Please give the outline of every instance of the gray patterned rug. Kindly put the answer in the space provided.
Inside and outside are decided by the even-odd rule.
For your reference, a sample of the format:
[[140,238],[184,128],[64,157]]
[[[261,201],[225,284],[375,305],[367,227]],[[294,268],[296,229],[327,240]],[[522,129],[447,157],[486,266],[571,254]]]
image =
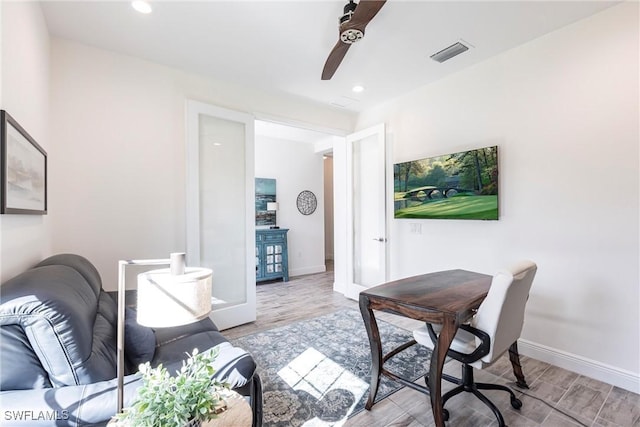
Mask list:
[[[349,309],[302,321],[289,325],[235,339],[233,343],[251,352],[258,365],[258,370],[263,382],[264,425],[268,427],[327,426],[340,426],[351,416],[363,409],[368,397],[371,365],[370,348],[360,311]],[[428,349],[416,345],[397,355],[385,364],[386,368],[406,378],[415,380],[426,374],[430,353]],[[382,321],[378,321],[384,354],[413,338],[410,332]],[[382,377],[376,401],[380,400],[403,387],[387,378]]]

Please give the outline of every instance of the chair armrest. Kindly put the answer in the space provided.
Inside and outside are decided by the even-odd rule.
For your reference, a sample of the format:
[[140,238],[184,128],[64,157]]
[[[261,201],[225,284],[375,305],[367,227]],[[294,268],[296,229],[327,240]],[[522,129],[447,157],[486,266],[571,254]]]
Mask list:
[[[474,327],[468,324],[463,324],[458,327],[468,332],[479,338],[481,341],[480,345],[476,347],[474,351],[470,353],[464,353],[449,349],[447,355],[464,363],[472,363],[480,359],[489,353],[491,340],[489,335],[485,332]],[[431,339],[434,344],[437,342],[438,337],[433,328],[432,324],[427,323],[426,325]]]

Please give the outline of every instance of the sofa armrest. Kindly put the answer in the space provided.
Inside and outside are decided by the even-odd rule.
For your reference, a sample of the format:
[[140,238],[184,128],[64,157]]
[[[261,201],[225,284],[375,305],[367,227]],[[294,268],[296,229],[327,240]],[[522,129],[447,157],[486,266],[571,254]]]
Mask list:
[[[157,346],[161,346],[172,341],[183,338],[183,337],[196,334],[201,332],[214,331],[219,331],[217,327],[211,319],[207,317],[195,323],[174,327],[158,328],[153,328],[156,335]],[[136,305],[137,291],[133,290],[127,290],[125,293],[125,306],[134,310],[136,309]],[[118,295],[117,291],[108,291],[107,293],[117,305]]]
[[219,331],[211,319],[208,317],[197,322],[181,326],[161,328],[153,328],[155,333],[157,346],[163,346],[173,341],[181,339],[185,337],[192,336],[204,332]]
[[[93,383],[92,384],[39,389],[6,391],[0,392],[0,425],[10,425],[16,427],[25,426],[53,427],[66,426],[105,426],[116,413],[117,397],[117,379]],[[140,376],[136,374],[125,377],[124,400],[125,407],[131,402],[137,389],[141,384]]]

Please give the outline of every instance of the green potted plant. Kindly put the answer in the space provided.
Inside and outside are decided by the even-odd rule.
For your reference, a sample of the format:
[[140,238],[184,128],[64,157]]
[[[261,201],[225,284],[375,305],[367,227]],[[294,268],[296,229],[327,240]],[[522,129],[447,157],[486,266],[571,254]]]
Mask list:
[[225,409],[224,395],[229,389],[228,385],[213,379],[214,370],[213,363],[218,353],[217,349],[208,352],[200,353],[195,349],[175,376],[171,376],[169,372],[162,365],[152,368],[148,362],[139,366],[142,377],[143,385],[138,388],[136,396],[132,405],[116,416],[117,426],[138,427],[170,427],[199,426],[203,422],[214,418]]

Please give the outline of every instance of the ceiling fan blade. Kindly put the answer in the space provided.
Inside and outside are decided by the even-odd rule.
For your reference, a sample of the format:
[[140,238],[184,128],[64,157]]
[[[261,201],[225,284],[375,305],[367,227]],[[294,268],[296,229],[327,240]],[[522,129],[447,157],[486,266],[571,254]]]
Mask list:
[[322,80],[330,80],[334,74],[349,49],[351,45],[343,42],[339,40],[330,53],[326,61],[322,74]]
[[377,14],[386,2],[386,0],[361,0],[358,4],[354,13],[350,20],[345,24],[345,28],[357,28],[363,31],[366,26]]
[[[387,1],[385,0],[361,0],[355,7],[355,11],[349,20],[340,24],[339,31],[343,40],[338,40],[328,57],[322,73],[322,80],[330,80],[345,56],[351,44],[356,41],[364,35],[364,29],[368,24],[377,14]],[[345,14],[349,5],[353,6],[353,1],[345,7]],[[345,40],[345,36],[345,32],[351,33],[346,37],[350,40]],[[350,37],[357,33],[357,37]]]

